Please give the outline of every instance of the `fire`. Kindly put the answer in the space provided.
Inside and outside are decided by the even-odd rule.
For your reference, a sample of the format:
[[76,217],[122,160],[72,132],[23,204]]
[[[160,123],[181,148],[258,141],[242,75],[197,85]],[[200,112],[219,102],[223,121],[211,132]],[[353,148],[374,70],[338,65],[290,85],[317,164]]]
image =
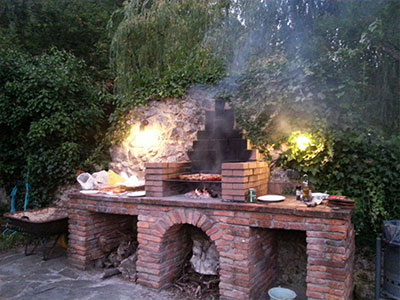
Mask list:
[[199,199],[197,198],[203,199],[212,198],[211,194],[209,193],[205,187],[203,189],[199,189],[197,188],[194,190],[185,194],[186,197],[194,199]]

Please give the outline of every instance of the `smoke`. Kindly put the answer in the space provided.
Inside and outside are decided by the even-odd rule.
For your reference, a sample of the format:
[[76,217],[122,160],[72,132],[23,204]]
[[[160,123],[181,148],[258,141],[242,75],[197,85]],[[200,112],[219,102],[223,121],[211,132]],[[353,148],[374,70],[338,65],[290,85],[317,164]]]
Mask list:
[[[312,23],[312,8],[316,5],[309,5],[310,1],[268,0],[255,1],[233,0],[228,8],[227,13],[220,26],[209,31],[204,40],[204,44],[211,47],[226,64],[227,75],[216,85],[209,90],[210,95],[220,99],[229,98],[234,105],[250,107],[258,102],[263,102],[264,107],[259,107],[275,117],[273,128],[268,128],[280,135],[288,134],[294,128],[290,124],[290,115],[283,113],[278,114],[267,107],[276,90],[284,88],[274,77],[280,76],[286,80],[306,85],[309,78],[300,73],[301,78],[297,79],[297,70],[299,66],[298,57],[303,56],[306,42],[306,27]],[[268,73],[263,68],[271,62],[282,61],[283,55],[287,55],[285,68],[281,68],[278,75]],[[294,92],[290,101],[301,102],[311,97],[310,91],[299,90],[297,96]],[[258,72],[253,84],[246,85],[243,81],[248,74],[252,74],[254,70]],[[245,100],[243,96],[243,88],[247,89]],[[252,86],[256,81],[259,86]],[[276,110],[282,109],[277,105]],[[290,97],[286,96],[286,101]],[[258,113],[262,113],[259,109]]]
[[[389,39],[393,45],[397,40],[391,35],[387,35],[386,40],[380,41],[386,33],[382,22],[386,22],[386,28],[396,28],[391,13],[385,19],[381,16],[390,12],[384,7],[392,1],[366,1],[361,3],[357,1],[295,0],[262,0],[256,1],[232,0],[220,25],[210,29],[203,42],[215,52],[226,64],[227,75],[216,85],[209,89],[211,97],[230,101],[234,108],[241,111],[239,127],[245,129],[251,137],[270,135],[264,141],[286,136],[297,130],[307,130],[316,124],[337,129],[347,127],[369,130],[373,127],[377,130],[386,126],[388,132],[395,132],[399,127],[400,111],[395,103],[399,91],[396,55],[383,52]],[[386,79],[378,74],[385,74],[391,78]]]

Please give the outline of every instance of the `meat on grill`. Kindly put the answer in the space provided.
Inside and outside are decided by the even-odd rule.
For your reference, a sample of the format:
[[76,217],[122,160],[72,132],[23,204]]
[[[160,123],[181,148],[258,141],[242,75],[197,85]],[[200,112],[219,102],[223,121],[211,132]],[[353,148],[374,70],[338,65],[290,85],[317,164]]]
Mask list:
[[221,181],[221,175],[219,174],[212,174],[198,173],[196,174],[183,174],[178,176],[178,179],[183,180],[190,180],[207,181]]

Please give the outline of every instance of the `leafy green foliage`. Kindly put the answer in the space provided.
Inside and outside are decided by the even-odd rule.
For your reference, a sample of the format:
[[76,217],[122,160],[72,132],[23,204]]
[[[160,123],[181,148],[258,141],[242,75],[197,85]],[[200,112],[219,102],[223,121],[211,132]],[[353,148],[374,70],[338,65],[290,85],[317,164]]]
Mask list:
[[[242,15],[246,15],[246,23],[259,26],[241,26],[234,34],[237,41],[235,53],[231,59],[232,65],[241,64],[240,72],[231,77],[233,89],[229,98],[238,109],[242,111],[241,122],[252,122],[253,126],[249,124],[243,124],[249,133],[256,132],[257,138],[251,137],[257,145],[262,134],[272,142],[275,135],[286,134],[285,130],[276,130],[276,123],[289,123],[294,130],[310,126],[315,120],[328,119],[327,123],[333,126],[348,126],[378,130],[385,136],[399,134],[400,104],[397,97],[400,93],[399,76],[400,51],[397,46],[399,42],[399,23],[396,17],[400,11],[400,4],[396,1],[351,1],[326,3],[322,1],[281,1],[253,4],[236,2],[244,11],[230,17],[236,19]],[[229,29],[223,29],[221,35],[229,35]],[[282,2],[286,6],[280,9]]]
[[21,246],[25,244],[27,240],[27,237],[19,233],[9,237],[2,237],[4,236],[0,235],[0,252]]
[[[281,163],[286,166],[297,169],[300,173],[307,173],[311,175],[311,181],[317,190],[334,194],[345,195],[356,201],[356,209],[354,217],[359,242],[368,243],[373,243],[373,238],[381,232],[382,221],[386,219],[400,219],[400,196],[399,192],[400,172],[400,138],[395,136],[387,141],[372,133],[368,134],[351,131],[332,131],[324,134],[330,138],[326,142],[326,148],[325,153],[329,160],[309,166],[303,163],[301,156],[293,157],[293,151],[299,151],[294,144],[289,145],[289,151],[284,154]],[[327,153],[331,147],[331,153]]]
[[[291,165],[292,168],[303,171],[301,173],[310,173],[314,175],[324,167],[326,163],[332,160],[334,153],[332,139],[327,135],[326,131],[320,129],[316,129],[311,133],[306,133],[298,131],[293,132],[289,137],[287,141],[287,150],[284,154],[286,165]],[[310,142],[302,147],[299,147],[298,142],[299,137],[306,137]]]
[[107,23],[114,11],[122,5],[122,0],[104,0],[100,1],[86,0],[44,0],[26,1],[0,0],[0,32],[13,35],[15,42],[28,52],[34,55],[41,54],[53,47],[71,52],[76,56],[84,60],[89,67],[90,73],[95,76],[97,80],[112,80],[112,75],[108,67],[109,49],[111,39],[108,35]]
[[314,117],[325,105],[320,101],[323,97],[313,81],[313,73],[308,70],[306,63],[299,61],[288,61],[285,57],[277,56],[268,59],[266,58],[257,60],[235,80],[235,88],[230,87],[231,92],[229,99],[237,112],[237,117],[240,127],[246,129],[248,138],[256,145],[263,147],[267,145],[276,145],[291,134],[295,130],[305,128],[319,119]]
[[86,65],[67,52],[53,49],[49,53],[34,57],[12,48],[0,48],[0,129],[2,133],[0,137],[0,184],[9,189],[18,180],[24,179],[29,181],[32,187],[32,207],[43,206],[49,203],[53,195],[54,190],[61,184],[72,178],[78,169],[83,167],[83,162],[91,156],[101,136],[101,127],[104,122],[104,116],[101,108],[102,98],[97,95],[97,91],[92,81],[85,73]]
[[[107,164],[109,141],[104,135],[110,125],[107,118],[114,109],[115,98],[112,94],[112,84],[108,82],[106,87],[99,83],[103,81],[113,81],[108,61],[112,30],[106,27],[111,16],[112,24],[118,24],[121,18],[118,10],[122,4],[122,0],[91,1],[59,0],[18,1],[0,0],[0,129],[2,134],[0,138],[0,146],[3,151],[0,155],[0,185],[6,187],[9,192],[17,180],[28,179],[32,186],[32,206],[43,206],[51,202],[55,188],[73,178],[77,169],[89,170]],[[90,74],[97,82],[97,88],[86,74]],[[50,50],[53,46],[66,51]],[[74,56],[84,60],[86,64],[78,60]]]
[[352,1],[341,4],[339,12],[316,19],[310,44],[319,52],[310,54],[312,60],[310,68],[316,75],[326,97],[325,103],[329,109],[330,119],[338,125],[344,124],[356,127],[372,128],[387,136],[400,133],[399,121],[400,117],[400,104],[398,96],[400,93],[399,76],[400,51],[397,46],[400,38],[398,34],[400,27],[397,17],[400,12],[400,3],[396,1]]
[[111,60],[117,75],[115,86],[119,97],[116,110],[111,117],[114,125],[111,129],[111,133],[124,132],[125,128],[124,116],[135,106],[146,104],[150,100],[184,96],[187,88],[198,83],[212,83],[222,76],[224,70],[223,65],[215,56],[209,47],[202,47],[201,43],[208,29],[215,21],[219,12],[219,5],[209,5],[208,1],[186,1],[131,1],[125,10],[123,19],[116,30],[113,39]]
[[[133,107],[146,104],[149,100],[183,96],[189,86],[200,83],[213,84],[225,74],[225,80],[218,83],[219,97],[232,102],[239,125],[255,145],[266,154],[272,147],[282,152],[281,164],[309,174],[318,189],[347,195],[357,201],[355,224],[362,241],[379,232],[382,218],[399,218],[399,159],[400,103],[399,66],[400,62],[398,18],[400,7],[398,0],[332,1],[319,0],[221,1],[173,1],[133,0],[111,15],[111,10],[120,6],[122,1],[26,0],[22,1],[0,0],[0,31],[7,33],[7,43],[3,34],[0,67],[0,145],[5,151],[0,154],[0,184],[10,185],[12,181],[28,176],[36,191],[35,206],[46,203],[51,192],[86,162],[87,167],[97,162],[110,142],[117,142],[126,128],[126,116]],[[104,23],[111,17],[107,28],[112,35],[111,62],[115,72],[116,97],[94,89],[84,71],[85,67],[68,54],[56,51],[36,57],[15,50],[4,51],[16,44],[32,54],[41,54],[52,46],[67,50],[86,61],[97,80],[109,79],[111,75],[106,65],[109,41]],[[312,146],[301,152],[294,145],[295,136],[306,131],[313,140]],[[95,149],[95,145],[106,130],[109,136]],[[109,122],[101,121],[110,114]]]
[[[159,81],[168,81],[184,87],[200,78],[207,81],[209,74],[214,74],[214,69],[208,65],[218,62],[213,60],[208,49],[203,49],[200,45],[208,28],[212,25],[216,12],[209,5],[207,1],[200,2],[196,1],[131,1],[125,10],[124,18],[118,27],[113,38],[112,47],[112,61],[118,77],[116,84],[117,90],[124,95],[129,95],[139,87],[145,87]],[[181,91],[170,89],[172,93],[181,94]],[[195,76],[195,71],[200,74]]]
[[[226,87],[219,97],[229,101],[235,108],[239,126],[245,130],[252,143],[266,154],[272,149],[282,152],[280,165],[310,174],[318,190],[344,194],[356,200],[355,225],[361,241],[371,240],[381,229],[382,220],[386,218],[400,218],[399,186],[398,169],[399,161],[398,138],[400,131],[400,80],[399,66],[400,62],[398,16],[400,12],[399,1],[295,1],[277,0],[261,2],[235,1],[230,12],[229,24],[234,23],[238,30],[230,32],[228,26],[222,26],[217,34],[235,40],[234,49],[226,52],[233,67],[229,69]],[[304,151],[300,151],[294,143],[295,136],[300,133],[310,134],[314,143]],[[241,18],[245,20],[239,24],[234,21]]]

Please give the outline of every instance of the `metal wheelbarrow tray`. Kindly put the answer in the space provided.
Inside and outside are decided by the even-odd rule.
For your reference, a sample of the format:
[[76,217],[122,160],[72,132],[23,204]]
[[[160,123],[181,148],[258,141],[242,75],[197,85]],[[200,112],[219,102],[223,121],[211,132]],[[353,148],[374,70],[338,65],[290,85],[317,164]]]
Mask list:
[[50,257],[58,240],[62,234],[66,234],[68,231],[68,214],[66,209],[54,207],[40,209],[23,211],[3,214],[8,221],[8,226],[12,229],[25,234],[28,236],[25,246],[25,255],[31,255],[38,245],[38,242],[34,243],[33,248],[29,250],[30,244],[36,241],[39,241],[42,246],[46,245],[51,236],[57,236],[51,248],[43,252],[43,259],[46,260]]

